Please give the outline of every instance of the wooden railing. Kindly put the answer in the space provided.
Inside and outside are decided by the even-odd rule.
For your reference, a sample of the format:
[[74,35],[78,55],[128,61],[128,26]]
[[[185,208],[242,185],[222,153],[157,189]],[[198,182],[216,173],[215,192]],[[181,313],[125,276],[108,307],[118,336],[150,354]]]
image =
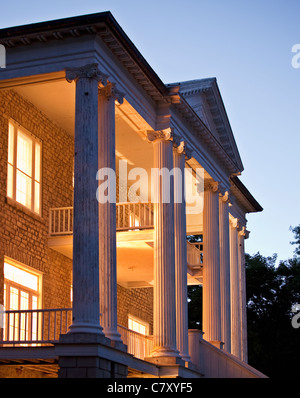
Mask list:
[[266,376],[228,352],[224,349],[218,348],[203,338],[203,332],[195,329],[191,329],[188,331],[189,335],[189,353],[191,360],[197,371],[201,373],[206,378],[265,378]]
[[203,242],[193,242],[187,241],[187,261],[190,266],[199,266],[203,265]]
[[126,203],[117,203],[116,208],[116,227],[117,231],[135,230],[144,229],[154,229],[154,204],[150,202],[144,203],[140,202],[136,203],[128,202]]
[[[58,309],[46,309],[24,310],[17,310],[1,311],[0,346],[36,346],[53,344],[59,341],[59,335],[67,333],[72,322],[72,308],[62,308]],[[126,328],[122,326],[118,325],[118,330],[121,335],[123,343],[128,346],[128,352],[138,358],[143,359],[149,355],[153,345],[153,341],[152,336],[146,336]]]
[[64,207],[60,208],[54,208],[50,209],[49,231],[49,235],[51,236],[66,235],[72,235],[73,231],[73,207]]
[[[154,204],[150,202],[144,203],[141,202],[137,203],[128,202],[126,203],[116,203],[116,230],[119,231],[139,230],[146,229],[154,229]],[[72,235],[73,231],[73,207],[64,207],[60,208],[50,208],[49,232],[49,236]]]
[[124,344],[127,345],[127,349],[129,353],[140,359],[143,359],[149,356],[151,351],[153,347],[153,336],[146,336],[126,328],[122,326],[118,325],[118,330],[121,336],[121,338]]
[[67,332],[72,320],[72,308],[61,308],[59,309],[46,309],[24,310],[11,310],[2,312],[2,327],[0,338],[0,344],[11,345],[27,345],[50,344],[59,340],[59,335]]

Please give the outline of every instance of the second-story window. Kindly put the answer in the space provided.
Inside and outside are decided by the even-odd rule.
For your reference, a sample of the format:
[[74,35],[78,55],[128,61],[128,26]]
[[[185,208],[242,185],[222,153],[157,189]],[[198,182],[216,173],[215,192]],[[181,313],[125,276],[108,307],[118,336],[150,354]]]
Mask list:
[[8,168],[7,191],[7,196],[38,214],[41,214],[41,142],[22,127],[13,122],[9,122],[8,153]]

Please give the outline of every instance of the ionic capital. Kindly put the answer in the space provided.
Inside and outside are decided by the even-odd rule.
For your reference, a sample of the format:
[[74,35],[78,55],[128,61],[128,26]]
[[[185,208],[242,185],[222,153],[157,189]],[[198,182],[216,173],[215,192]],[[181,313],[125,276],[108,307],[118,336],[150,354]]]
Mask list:
[[225,191],[225,192],[221,190],[219,193],[220,198],[223,203],[229,203],[229,195],[228,191]]
[[192,156],[192,151],[185,141],[180,137],[174,134],[173,135],[173,141],[174,151],[176,151],[180,154],[186,155],[185,156],[186,160],[190,159]]
[[169,141],[167,140],[172,140],[173,136],[171,127],[166,129],[157,131],[148,131],[146,132],[148,141],[151,142],[153,142],[159,139]]
[[248,239],[249,237],[250,231],[247,230],[245,226],[244,225],[238,233],[238,235],[244,237],[244,239]]
[[103,96],[104,97],[108,100],[113,99],[113,100],[117,100],[120,105],[123,103],[124,98],[124,94],[117,90],[116,88],[116,84],[114,83],[109,82],[106,86],[102,87],[99,87],[98,92],[99,96]]
[[214,193],[215,193],[219,192],[219,188],[220,186],[219,182],[217,182],[213,180],[206,180],[204,184],[204,190],[206,191],[210,191]]
[[108,76],[99,71],[98,66],[98,64],[94,63],[92,64],[88,64],[82,67],[68,68],[65,69],[66,76],[66,80],[70,83],[73,81],[77,81],[78,79],[83,78],[96,79],[97,81],[102,83],[102,85],[106,86],[107,82]]
[[239,228],[239,219],[237,218],[230,217],[229,221],[232,228]]

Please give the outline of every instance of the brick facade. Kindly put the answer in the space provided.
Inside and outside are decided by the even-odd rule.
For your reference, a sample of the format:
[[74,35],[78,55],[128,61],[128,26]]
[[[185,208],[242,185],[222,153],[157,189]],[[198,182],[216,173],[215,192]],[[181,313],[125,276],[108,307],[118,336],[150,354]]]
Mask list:
[[[0,267],[1,271],[0,296],[3,301],[3,265],[4,255],[9,257],[42,272],[43,282],[43,293],[42,304],[43,308],[70,307],[70,290],[72,261],[49,248],[47,243],[49,223],[49,209],[53,207],[68,206],[72,205],[73,190],[72,186],[73,164],[73,140],[71,136],[56,125],[38,109],[11,89],[10,91],[0,91],[0,159],[2,172],[0,179],[0,212],[1,216],[0,235]],[[14,120],[42,141],[42,209],[41,216],[36,215],[21,205],[6,197],[7,161],[8,135],[8,125],[9,119]]]
[[[73,137],[57,125],[44,114],[39,109],[13,90],[0,91],[0,167],[2,171],[0,178],[0,304],[3,304],[3,265],[5,256],[24,264],[42,273],[42,308],[65,308],[71,306],[70,293],[72,278],[72,260],[48,247],[49,213],[49,208],[72,206],[73,198]],[[34,214],[30,210],[8,198],[6,194],[7,180],[8,124],[10,119],[18,123],[42,142],[42,207],[41,216]],[[153,288],[135,289],[127,289],[118,285],[118,323],[126,327],[128,326],[128,313],[149,323],[150,335],[153,330]]]

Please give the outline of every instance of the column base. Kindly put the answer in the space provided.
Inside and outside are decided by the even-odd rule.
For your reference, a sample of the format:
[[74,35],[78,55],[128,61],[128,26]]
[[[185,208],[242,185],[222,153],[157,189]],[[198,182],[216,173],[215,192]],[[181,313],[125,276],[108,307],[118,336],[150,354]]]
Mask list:
[[[112,351],[110,340],[104,336],[100,336],[99,334],[85,333],[68,333],[70,334],[61,335],[59,342],[55,344],[56,353],[58,357],[59,370],[58,373],[58,378],[126,378],[128,374],[128,367],[124,364],[118,363],[118,358],[120,354],[120,350],[116,349]],[[103,356],[103,350],[109,350],[109,356]]]
[[92,334],[96,334],[102,336],[104,336],[103,329],[100,325],[91,324],[83,323],[75,323],[71,325],[70,325],[68,334],[71,334],[76,333],[76,334],[80,333],[85,334],[83,333]]
[[162,348],[158,348],[156,349],[155,349],[151,352],[149,357],[145,358],[146,361],[160,365],[164,366],[171,365],[178,365],[183,366],[185,365],[185,361],[181,358],[178,351],[174,349]]

